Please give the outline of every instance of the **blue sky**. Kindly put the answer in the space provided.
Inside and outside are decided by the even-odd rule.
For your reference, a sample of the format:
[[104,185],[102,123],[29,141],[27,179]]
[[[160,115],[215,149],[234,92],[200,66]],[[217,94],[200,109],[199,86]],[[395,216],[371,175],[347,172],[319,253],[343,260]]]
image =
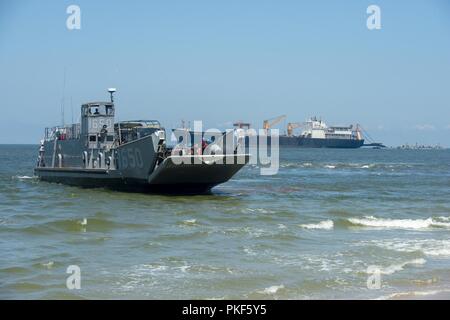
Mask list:
[[[0,143],[37,143],[42,136],[44,127],[61,123],[60,105],[63,94],[63,76],[66,69],[66,83],[64,93],[66,123],[71,121],[71,99],[76,121],[79,113],[79,105],[86,101],[107,99],[106,87],[117,87],[117,114],[120,120],[139,118],[158,119],[168,128],[178,126],[181,120],[203,120],[207,127],[228,128],[233,121],[245,120],[260,128],[263,120],[287,113],[290,122],[303,121],[314,115],[320,116],[330,124],[360,123],[373,137],[390,145],[417,142],[450,146],[450,3],[446,0],[388,0],[242,1],[181,0],[177,1],[14,1],[0,0],[0,126],[6,134],[0,135]],[[370,31],[366,26],[366,8],[374,3],[381,8],[382,29]],[[81,9],[81,30],[67,30],[66,25],[66,7],[76,3]]]

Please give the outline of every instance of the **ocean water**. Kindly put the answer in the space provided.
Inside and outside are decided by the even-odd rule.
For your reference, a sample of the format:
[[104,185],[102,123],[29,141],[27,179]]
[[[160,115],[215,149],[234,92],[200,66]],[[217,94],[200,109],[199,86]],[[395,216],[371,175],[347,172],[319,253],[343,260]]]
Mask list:
[[[38,146],[1,145],[0,150],[0,298],[7,299],[284,299],[354,299],[421,298],[450,292],[450,150],[368,150],[294,149],[282,150],[279,174],[274,176],[260,176],[258,166],[247,166],[230,181],[213,189],[213,194],[197,196],[171,196],[125,193],[99,189],[85,189],[41,182],[32,177]],[[81,273],[81,289],[70,290],[66,287],[67,269],[71,265],[79,266]],[[371,268],[379,273],[379,286],[367,286],[374,275]]]

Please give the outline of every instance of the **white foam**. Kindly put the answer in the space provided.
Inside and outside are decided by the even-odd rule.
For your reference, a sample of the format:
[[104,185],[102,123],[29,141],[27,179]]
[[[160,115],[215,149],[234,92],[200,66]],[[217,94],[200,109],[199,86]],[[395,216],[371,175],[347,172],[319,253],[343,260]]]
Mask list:
[[187,224],[191,225],[196,223],[196,219],[190,219],[182,221],[186,224]]
[[284,289],[284,285],[276,285],[274,286],[273,286],[266,288],[262,291],[260,291],[260,293],[265,294],[274,294],[278,292],[278,290],[283,289]]
[[441,240],[431,239],[418,239],[414,240],[402,239],[394,239],[390,240],[378,240],[368,241],[372,244],[385,249],[392,250],[400,252],[407,252],[407,253],[419,251],[423,253],[424,255],[429,256],[436,258],[446,258],[450,257],[450,239]]
[[266,214],[267,213],[275,213],[274,211],[262,208],[246,208],[245,207],[244,212],[247,212],[254,213],[254,212]]
[[426,249],[424,252],[425,254],[431,256],[441,256],[450,257],[450,247],[446,247],[448,248],[444,248]]
[[255,251],[248,247],[245,247],[243,250],[246,254],[251,256],[255,256],[258,254]]
[[325,220],[320,222],[316,224],[304,224],[298,225],[301,227],[307,229],[324,229],[328,230],[333,229],[334,225],[333,221],[331,220]]
[[34,179],[34,177],[23,175],[25,176],[16,176],[17,179],[23,180],[30,179]]
[[422,265],[426,263],[426,260],[422,258],[418,258],[420,259],[416,259],[399,264],[395,264],[381,269],[380,272],[381,274],[390,275],[396,272],[404,270],[404,266],[405,267],[408,265],[413,265],[417,266],[418,265]]
[[144,270],[148,270],[151,273],[166,271],[168,268],[168,266],[162,265],[144,264],[140,266],[136,269]]
[[442,290],[437,290],[423,291],[419,291],[403,292],[386,295],[377,298],[374,300],[383,300],[400,299],[405,298],[403,299],[408,299],[416,297],[417,298],[429,296],[436,295],[443,293],[449,293],[450,291],[450,290],[446,289]]
[[42,263],[42,266],[46,267],[48,269],[52,268],[54,265],[54,261],[50,261],[47,263]]
[[367,216],[362,218],[349,218],[348,221],[355,225],[369,227],[381,228],[404,229],[427,229],[433,227],[439,227],[450,228],[450,223],[437,221],[437,220],[432,218],[422,219],[388,219],[378,218],[371,216]]
[[437,217],[432,219],[433,221],[433,225],[435,226],[447,228],[450,228],[450,222],[449,217]]
[[336,168],[336,166],[332,165],[325,165],[325,168],[332,169]]
[[182,272],[188,272],[186,271],[192,267],[188,265],[187,265],[182,266],[177,268]]

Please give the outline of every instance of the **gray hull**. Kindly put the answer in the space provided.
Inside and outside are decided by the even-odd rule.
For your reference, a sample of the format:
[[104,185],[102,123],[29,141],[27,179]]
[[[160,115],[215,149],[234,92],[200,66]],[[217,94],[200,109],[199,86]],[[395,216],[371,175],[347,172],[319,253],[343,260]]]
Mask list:
[[[216,185],[226,182],[242,168],[249,160],[249,155],[228,155],[226,156],[184,156],[182,159],[189,163],[178,164],[180,157],[170,157],[164,160],[154,171],[149,174],[143,174],[138,177],[134,175],[124,175],[124,171],[118,170],[96,169],[64,168],[35,168],[35,173],[41,180],[51,182],[89,188],[106,188],[116,190],[138,192],[165,193],[173,193],[192,194],[207,193]],[[200,162],[195,165],[194,161]]]

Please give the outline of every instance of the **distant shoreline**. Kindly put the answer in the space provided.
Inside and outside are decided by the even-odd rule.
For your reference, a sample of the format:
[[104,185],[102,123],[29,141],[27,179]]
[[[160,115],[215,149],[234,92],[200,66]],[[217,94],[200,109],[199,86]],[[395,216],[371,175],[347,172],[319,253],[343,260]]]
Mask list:
[[[417,148],[412,146],[408,148],[407,147],[399,146],[389,146],[385,148],[382,149],[395,150],[401,150],[410,151],[412,150],[429,151],[450,150],[450,147],[446,147],[442,146],[438,147],[417,147]],[[39,146],[39,143],[0,143],[0,146]],[[374,148],[369,148],[362,147],[357,149],[362,149],[369,150],[367,149],[372,149]],[[300,148],[303,149],[310,149],[308,148]],[[331,149],[329,148],[321,148],[324,149]],[[312,149],[318,149],[316,148],[309,148]]]

